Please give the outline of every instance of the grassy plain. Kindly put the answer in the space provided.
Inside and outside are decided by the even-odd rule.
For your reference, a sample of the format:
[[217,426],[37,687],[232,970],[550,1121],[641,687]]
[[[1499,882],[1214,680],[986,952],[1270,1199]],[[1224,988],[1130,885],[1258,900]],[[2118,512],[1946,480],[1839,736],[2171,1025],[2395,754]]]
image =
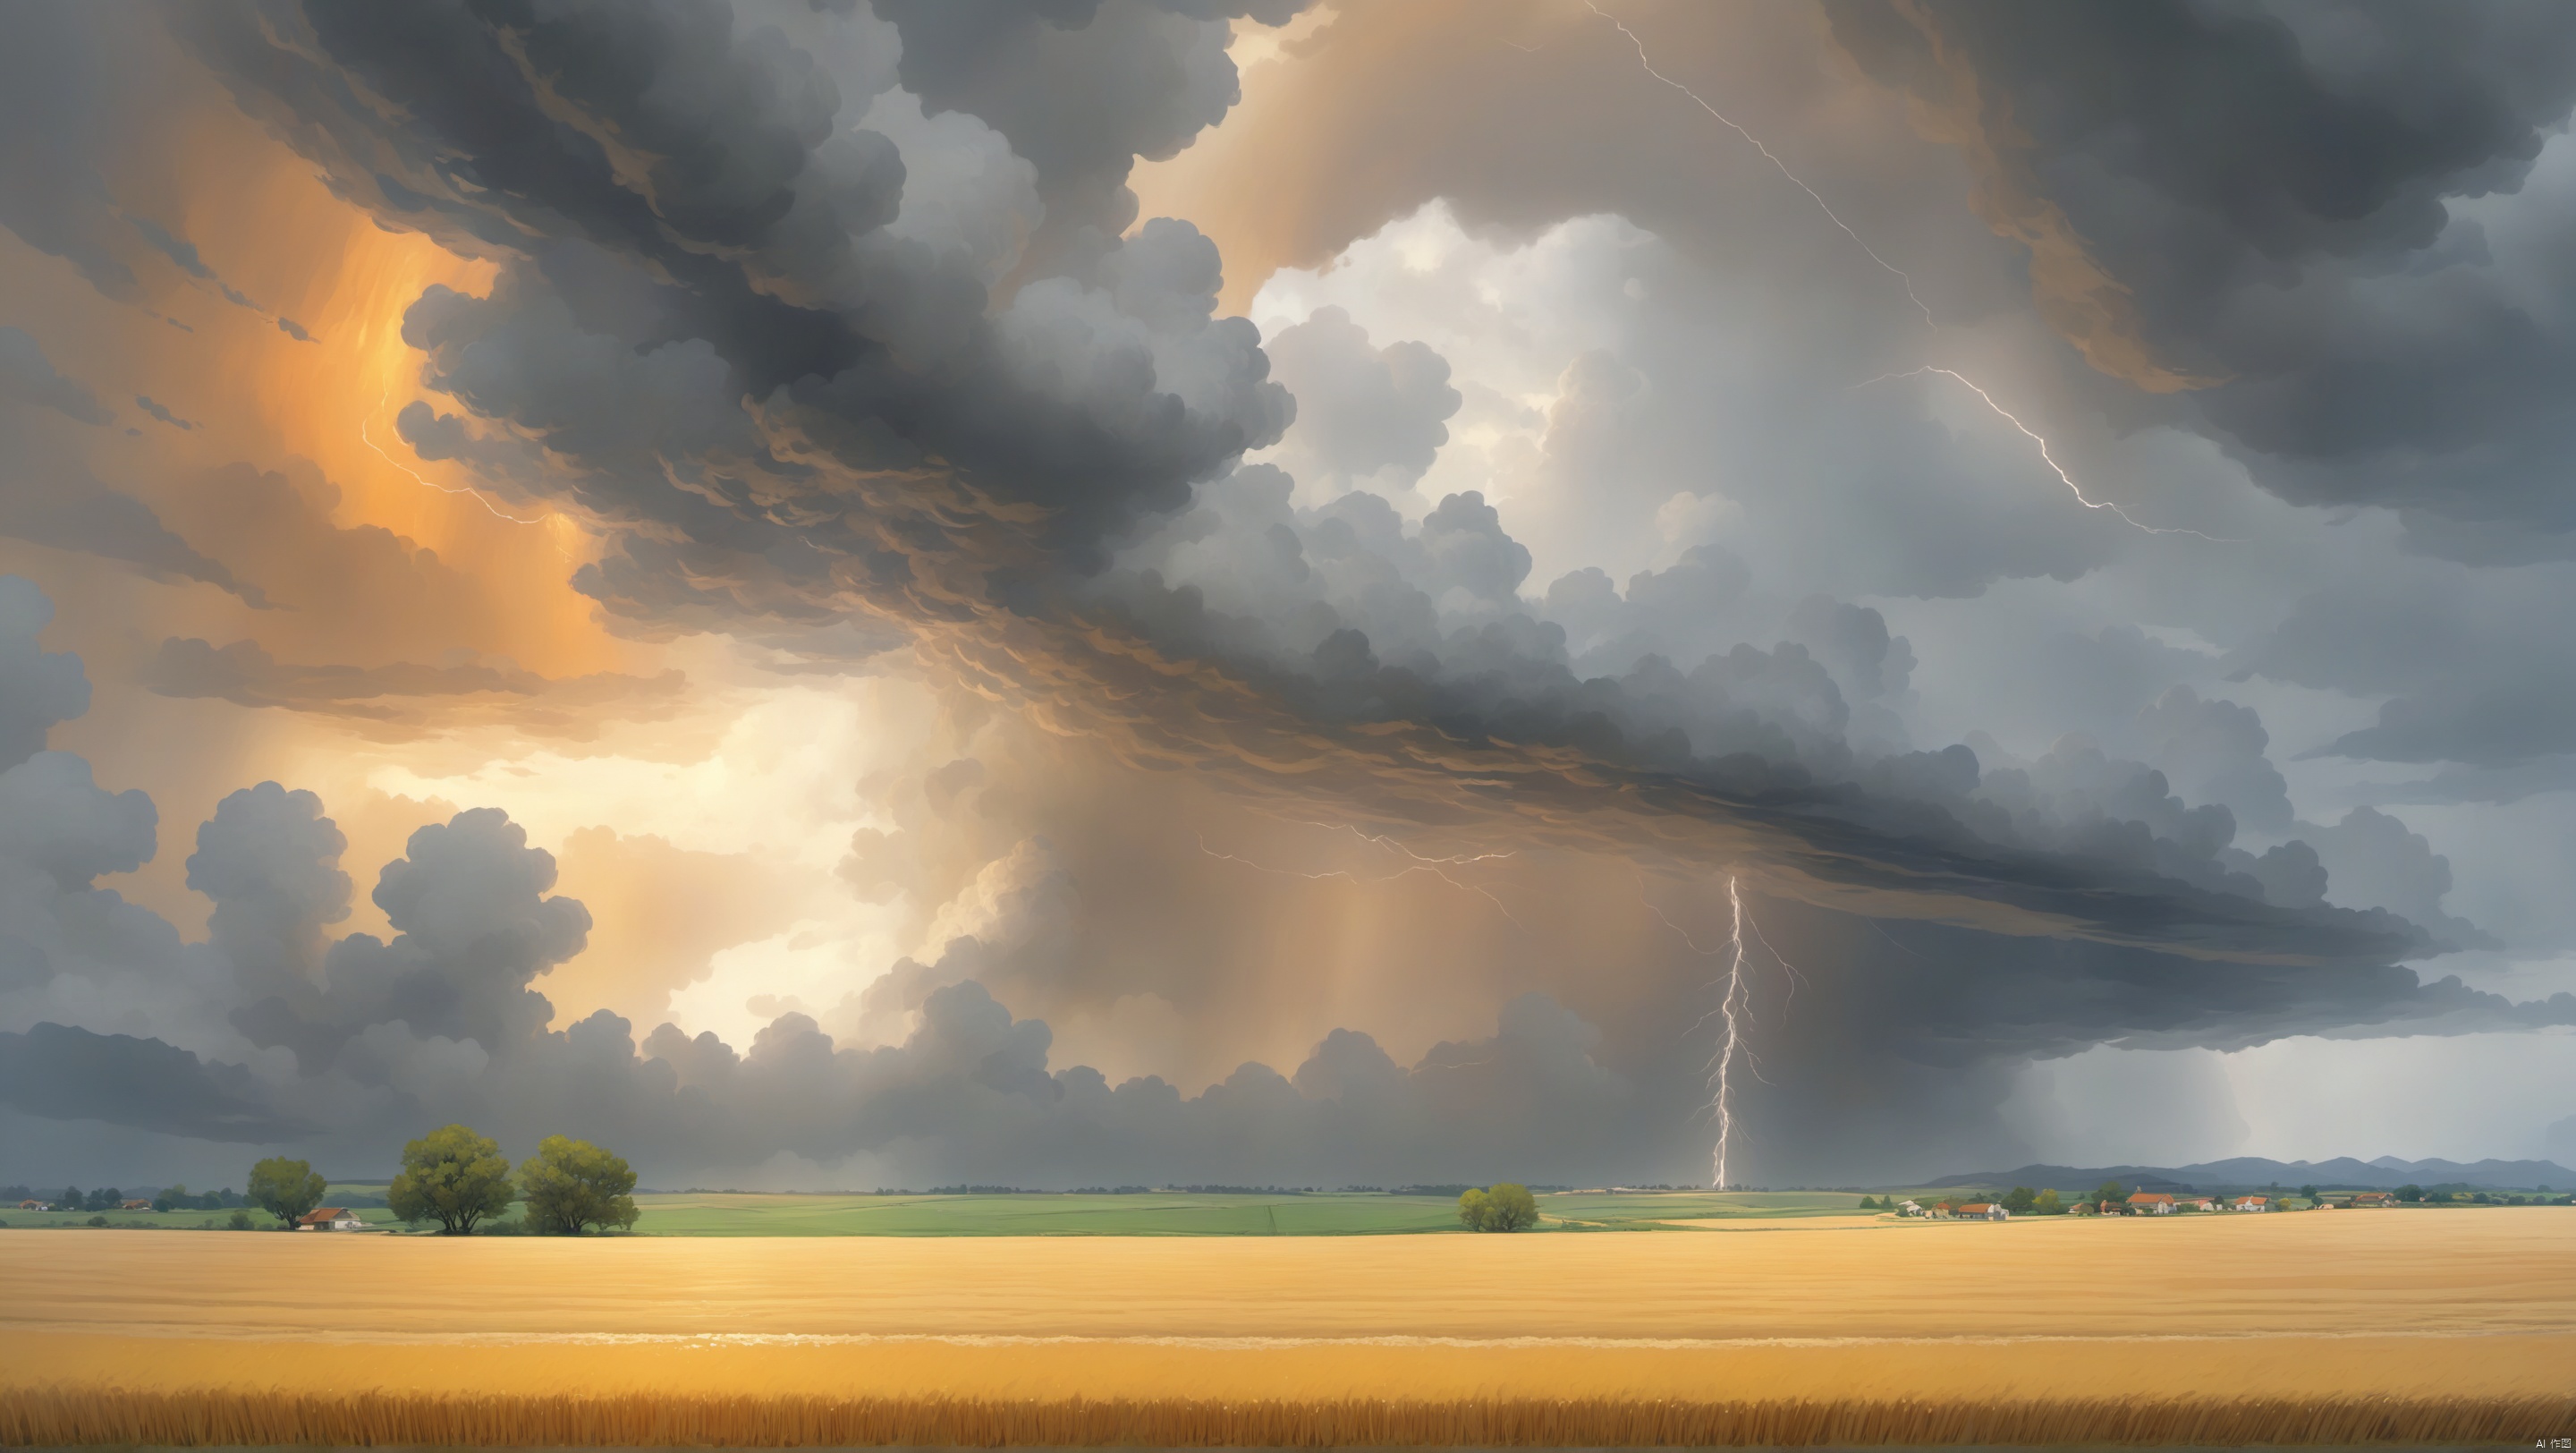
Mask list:
[[[638,1194],[637,1235],[733,1237],[890,1236],[1333,1236],[1462,1232],[1453,1198],[1367,1193],[1261,1194],[1158,1192],[1124,1194],[851,1195],[692,1192]],[[1662,1230],[1678,1219],[1700,1222],[1850,1215],[1858,1196],[1826,1193],[1624,1194],[1541,1195],[1542,1231]],[[222,1229],[231,1211],[103,1212],[111,1228]],[[0,1226],[37,1229],[86,1226],[93,1212],[0,1212]],[[382,1207],[357,1207],[355,1214],[371,1226],[400,1227]],[[383,1196],[383,1186],[334,1186],[338,1200]],[[249,1212],[256,1227],[271,1228],[275,1219],[257,1210]]]
[[2353,1213],[1992,1224],[1788,1219],[1757,1235],[956,1237],[497,1239],[283,1236],[0,1235],[0,1441],[1301,1442],[1333,1437],[1399,1442],[1927,1441],[2493,1439],[2566,1435],[2576,1413],[2576,1217],[2552,1208],[2465,1215]]

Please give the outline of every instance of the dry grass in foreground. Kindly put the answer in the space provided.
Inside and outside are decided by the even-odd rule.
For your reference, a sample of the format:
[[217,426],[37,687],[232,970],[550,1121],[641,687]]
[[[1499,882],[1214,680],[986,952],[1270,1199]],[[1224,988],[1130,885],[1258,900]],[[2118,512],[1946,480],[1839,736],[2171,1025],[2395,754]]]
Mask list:
[[2321,1213],[2176,1225],[1964,1225],[1713,1235],[1207,1240],[489,1241],[0,1233],[0,1443],[781,1445],[1605,1445],[1887,1443],[2465,1443],[2576,1436],[2576,1214],[2545,1209],[2452,1215]]
[[34,1390],[0,1402],[0,1442],[16,1445],[448,1445],[844,1447],[857,1446],[1658,1446],[1874,1444],[1930,1445],[2487,1443],[2517,1440],[2576,1421],[2576,1399],[2061,1399],[1989,1404],[1973,1400],[1673,1402],[1615,1400],[1339,1401],[830,1399],[741,1396],[518,1396],[357,1393],[276,1395],[237,1391],[126,1395]]

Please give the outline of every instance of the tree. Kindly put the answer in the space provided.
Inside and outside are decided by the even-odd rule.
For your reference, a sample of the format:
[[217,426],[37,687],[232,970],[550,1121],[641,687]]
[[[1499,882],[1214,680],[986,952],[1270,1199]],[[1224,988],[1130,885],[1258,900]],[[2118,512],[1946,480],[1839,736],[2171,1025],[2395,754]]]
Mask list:
[[2009,1213],[2017,1215],[2030,1214],[2037,1200],[2037,1193],[2029,1187],[2016,1187],[2003,1198],[2001,1203]]
[[168,1212],[175,1209],[188,1209],[197,1203],[182,1183],[176,1183],[160,1192],[153,1203],[156,1212]]
[[288,1229],[318,1206],[327,1189],[326,1179],[312,1170],[307,1161],[274,1157],[256,1163],[249,1175],[247,1195],[251,1203],[279,1218]]
[[1499,1183],[1481,1190],[1470,1188],[1460,1196],[1458,1213],[1461,1220],[1470,1230],[1482,1232],[1515,1232],[1525,1230],[1537,1224],[1538,1214],[1534,1198],[1524,1186],[1512,1183]]
[[592,1228],[631,1228],[639,1214],[631,1195],[637,1178],[624,1159],[589,1143],[557,1135],[542,1141],[537,1155],[521,1163],[519,1173],[530,1229],[542,1234],[580,1234]]
[[2318,1199],[2318,1188],[2312,1184],[2306,1184],[2299,1188],[2299,1196],[2312,1202]]
[[238,1231],[246,1231],[253,1228],[253,1221],[246,1210],[235,1209],[225,1221],[226,1229]]
[[500,1156],[497,1143],[460,1124],[451,1124],[405,1145],[402,1169],[389,1187],[388,1206],[403,1221],[437,1220],[444,1235],[471,1234],[478,1222],[505,1211],[515,1198],[508,1162]]
[[1865,1195],[1861,1199],[1858,1209],[1865,1211],[1876,1211],[1882,1209],[1881,1205],[1873,1196]]
[[2398,1187],[2393,1194],[2398,1202],[2411,1204],[2420,1202],[2425,1198],[2425,1194],[2420,1186],[2411,1183]]
[[1491,1198],[1484,1189],[1470,1188],[1462,1193],[1459,1199],[1457,1214],[1463,1225],[1471,1231],[1482,1232],[1491,1230],[1492,1211]]
[[2053,1189],[2044,1189],[2038,1193],[2030,1208],[2030,1213],[2038,1215],[2053,1215],[2066,1213],[2066,1208],[2057,1191]]

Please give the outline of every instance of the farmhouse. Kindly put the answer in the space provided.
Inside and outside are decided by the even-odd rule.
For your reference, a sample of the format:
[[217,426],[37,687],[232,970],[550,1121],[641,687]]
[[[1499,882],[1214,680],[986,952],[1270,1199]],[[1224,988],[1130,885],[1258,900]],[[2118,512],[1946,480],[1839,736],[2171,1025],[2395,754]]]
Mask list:
[[348,1209],[324,1207],[313,1210],[300,1219],[296,1229],[300,1231],[353,1231],[363,1229],[363,1222]]
[[147,1199],[126,1199],[121,1201],[119,1209],[125,1211],[149,1211],[153,1209],[153,1203]]
[[1994,1203],[1971,1203],[1957,1207],[1957,1215],[1963,1219],[1980,1219],[1996,1221],[2008,1220],[2011,1214],[2004,1206]]
[[18,1209],[26,1211],[49,1211],[53,1209],[51,1203],[32,1199],[27,1199],[20,1202]]
[[1898,1210],[1901,1216],[1910,1217],[1921,1217],[1926,1214],[1924,1208],[1916,1201],[1909,1199],[1900,1203]]
[[2394,1204],[2392,1193],[2384,1191],[2362,1191],[2352,1195],[2345,1204],[2352,1208],[2383,1208]]
[[2251,1195],[2240,1198],[2235,1204],[2234,1209],[2245,1212],[2266,1212],[2274,1209],[2268,1196]]
[[2170,1194],[2139,1191],[2127,1197],[2127,1209],[2130,1214],[2171,1214],[2176,1208],[2176,1198]]
[[2201,1195],[2186,1194],[2177,1198],[2177,1208],[2206,1212],[2217,1210],[2217,1201],[2213,1197]]

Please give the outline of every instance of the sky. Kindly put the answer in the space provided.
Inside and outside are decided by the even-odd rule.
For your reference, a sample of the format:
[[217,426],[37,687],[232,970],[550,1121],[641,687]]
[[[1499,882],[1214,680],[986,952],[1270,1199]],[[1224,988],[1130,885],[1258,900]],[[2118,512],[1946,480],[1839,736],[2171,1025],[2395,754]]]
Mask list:
[[0,23],[0,1177],[221,1184],[270,1152],[382,1175],[406,1138],[461,1119],[522,1155],[556,1132],[610,1145],[655,1186],[1665,1184],[1872,1185],[2030,1162],[2177,1164],[2232,1155],[2576,1159],[2576,486],[2576,13],[2560,5],[2038,0],[1344,0],[234,0],[5,4]]

